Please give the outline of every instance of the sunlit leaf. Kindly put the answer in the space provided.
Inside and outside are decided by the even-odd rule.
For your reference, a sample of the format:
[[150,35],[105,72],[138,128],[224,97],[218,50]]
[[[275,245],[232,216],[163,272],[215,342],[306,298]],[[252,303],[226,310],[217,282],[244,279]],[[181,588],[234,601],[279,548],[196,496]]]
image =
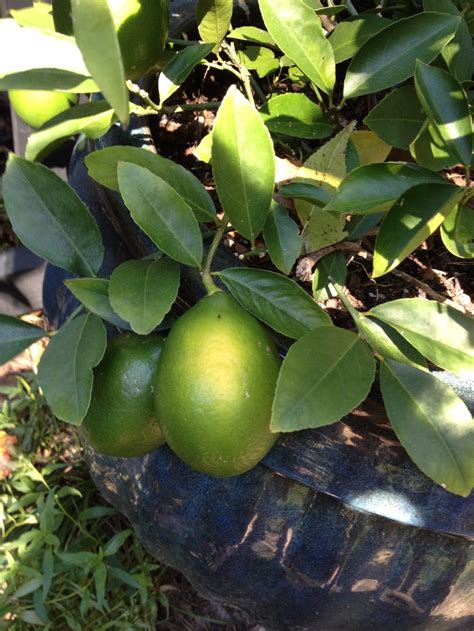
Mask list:
[[391,325],[421,353],[432,362],[440,367],[458,374],[469,376],[474,374],[474,319],[457,310],[437,302],[414,298],[412,299],[401,299],[378,305],[369,312],[373,316]]

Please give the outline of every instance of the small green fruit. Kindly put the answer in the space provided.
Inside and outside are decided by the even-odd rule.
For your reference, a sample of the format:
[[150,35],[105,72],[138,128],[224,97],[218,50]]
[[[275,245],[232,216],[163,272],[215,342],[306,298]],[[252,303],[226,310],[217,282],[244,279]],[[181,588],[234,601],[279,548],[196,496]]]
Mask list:
[[133,333],[123,333],[110,341],[103,359],[95,370],[91,404],[81,427],[85,439],[96,451],[108,455],[120,457],[130,457],[142,455],[163,444],[164,440],[154,408],[153,397],[154,382],[157,362],[165,340],[158,335],[140,336]]
[[10,103],[17,115],[27,124],[35,129],[42,127],[47,121],[68,109],[77,102],[77,94],[37,90],[11,90],[8,92]]
[[203,299],[176,322],[169,335],[158,364],[156,379],[155,404],[162,431],[171,449],[185,462],[194,469],[218,477],[238,475],[250,469],[262,459],[276,441],[278,435],[270,432],[271,407],[280,366],[280,361],[275,345],[261,324],[243,309],[229,294],[220,291]]

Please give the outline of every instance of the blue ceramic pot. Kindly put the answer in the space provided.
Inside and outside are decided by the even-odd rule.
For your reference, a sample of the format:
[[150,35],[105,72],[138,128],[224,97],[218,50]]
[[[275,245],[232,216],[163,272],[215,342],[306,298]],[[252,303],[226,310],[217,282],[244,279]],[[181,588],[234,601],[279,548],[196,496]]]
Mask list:
[[[141,458],[118,459],[87,452],[91,473],[104,497],[129,519],[144,545],[159,561],[179,569],[203,595],[241,607],[270,629],[355,630],[378,629],[392,630],[465,631],[474,627],[474,494],[462,499],[434,484],[416,468],[398,442],[385,417],[376,392],[362,407],[333,426],[283,436],[261,464],[246,474],[228,479],[218,479],[194,472],[184,464],[165,446]],[[70,166],[70,181],[99,223],[107,253],[102,272],[106,276],[119,262],[149,251],[150,245],[145,236],[134,226],[119,199],[90,180],[83,164],[84,148],[77,147]],[[67,274],[49,266],[44,285],[44,308],[50,321],[59,326],[77,303],[62,283]],[[150,143],[146,127],[125,135],[117,126],[98,145]],[[190,304],[203,294],[195,272],[183,268],[183,289]],[[439,377],[450,382],[473,410],[474,404],[473,384],[439,372]],[[235,259],[222,253],[216,262],[222,267],[235,265]]]

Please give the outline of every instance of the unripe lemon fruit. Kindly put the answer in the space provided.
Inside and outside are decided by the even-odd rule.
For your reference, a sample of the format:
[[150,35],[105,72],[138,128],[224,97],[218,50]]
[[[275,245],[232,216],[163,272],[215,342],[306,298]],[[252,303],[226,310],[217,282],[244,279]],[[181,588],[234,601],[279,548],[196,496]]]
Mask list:
[[154,384],[157,362],[163,347],[164,339],[157,335],[142,336],[131,333],[123,333],[109,341],[104,358],[95,370],[91,404],[81,427],[85,440],[99,453],[120,457],[129,457],[142,455],[163,444],[164,440],[154,408],[153,397]]
[[17,115],[26,123],[30,126],[36,129],[40,128],[49,120],[69,108],[76,103],[78,98],[77,94],[38,90],[15,90],[8,91],[10,103]]
[[278,434],[270,432],[271,407],[280,366],[280,359],[274,344],[264,327],[248,313],[229,294],[219,291],[204,298],[181,317],[174,325],[168,337],[157,367],[155,395],[155,406],[166,441],[174,452],[193,469],[218,477],[225,477],[244,473],[258,463],[275,443]]

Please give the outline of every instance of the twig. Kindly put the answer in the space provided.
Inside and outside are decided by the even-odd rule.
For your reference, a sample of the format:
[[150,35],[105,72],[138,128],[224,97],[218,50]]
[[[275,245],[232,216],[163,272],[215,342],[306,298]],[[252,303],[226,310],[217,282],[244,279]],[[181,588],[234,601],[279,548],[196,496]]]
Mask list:
[[[300,260],[296,269],[296,276],[304,282],[310,282],[313,268],[323,257],[335,251],[350,251],[366,257],[369,261],[373,261],[373,255],[356,243],[348,242],[340,242],[320,249],[307,255]],[[422,281],[398,269],[392,269],[390,273],[416,286],[433,299],[441,303],[446,303],[456,309],[465,312],[464,308],[453,301],[434,290],[428,285]]]

